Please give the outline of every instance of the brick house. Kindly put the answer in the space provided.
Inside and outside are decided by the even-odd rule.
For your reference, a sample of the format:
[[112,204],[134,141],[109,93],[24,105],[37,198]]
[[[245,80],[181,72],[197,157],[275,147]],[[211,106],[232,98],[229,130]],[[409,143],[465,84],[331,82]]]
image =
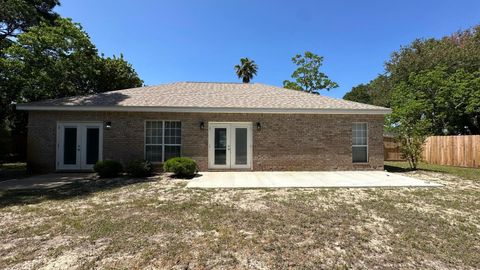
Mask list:
[[383,170],[383,131],[384,115],[390,113],[390,109],[261,84],[183,82],[107,92],[98,94],[42,101],[18,105],[17,110],[25,110],[29,113],[28,136],[28,164],[33,171],[40,172],[91,170],[96,161],[103,159],[114,159],[125,163],[134,159],[146,159],[156,163],[161,163],[171,157],[182,156],[193,158],[198,162],[200,170]]

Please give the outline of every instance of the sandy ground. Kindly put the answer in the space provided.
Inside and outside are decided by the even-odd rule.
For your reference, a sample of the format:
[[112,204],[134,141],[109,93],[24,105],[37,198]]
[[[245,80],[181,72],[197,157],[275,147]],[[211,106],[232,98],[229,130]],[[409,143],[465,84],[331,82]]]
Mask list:
[[475,269],[480,263],[480,182],[438,173],[421,171],[402,174],[446,185],[442,188],[349,189],[246,189],[198,190],[186,188],[187,180],[176,180],[163,175],[144,180],[113,179],[88,185],[80,184],[51,192],[4,192],[0,198],[0,269],[77,269],[106,268],[151,269],[266,269],[278,268],[381,269],[415,268],[430,269]]

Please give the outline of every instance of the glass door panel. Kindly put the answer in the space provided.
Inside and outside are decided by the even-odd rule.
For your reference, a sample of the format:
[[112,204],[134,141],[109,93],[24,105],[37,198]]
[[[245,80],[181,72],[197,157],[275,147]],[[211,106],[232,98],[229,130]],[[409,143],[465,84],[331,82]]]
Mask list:
[[252,137],[251,123],[211,123],[209,126],[209,168],[216,169],[246,169],[251,168],[252,142],[251,144]]
[[102,144],[103,136],[102,123],[65,123],[58,123],[57,152],[57,159],[56,166],[57,170],[91,170],[97,161],[102,159]]
[[247,128],[235,128],[235,154],[234,158],[235,162],[233,163],[236,165],[246,165],[247,163],[247,149],[248,145],[247,138],[247,132],[248,132]]
[[77,164],[77,127],[66,127],[62,130],[64,131],[63,136],[64,139],[63,144],[63,164],[66,165],[73,165]]
[[214,164],[217,165],[227,165],[227,128],[214,128]]
[[89,165],[94,165],[99,159],[99,139],[100,131],[98,127],[87,127],[86,132],[86,148],[85,146],[86,154],[86,164]]

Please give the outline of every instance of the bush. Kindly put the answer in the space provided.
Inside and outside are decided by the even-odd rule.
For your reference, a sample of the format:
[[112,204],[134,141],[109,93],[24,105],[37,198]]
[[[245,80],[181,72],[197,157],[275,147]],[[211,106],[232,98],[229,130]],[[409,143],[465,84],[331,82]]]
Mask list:
[[104,160],[102,161],[98,161],[94,166],[94,171],[98,174],[100,178],[110,178],[118,176],[123,170],[123,167],[121,163],[117,161],[113,160]]
[[168,160],[164,163],[164,170],[168,172],[173,172],[176,176],[181,177],[192,177],[196,174],[197,170],[197,166],[196,162],[192,159],[183,157],[175,157],[177,158],[172,158]]
[[129,175],[133,177],[144,177],[151,176],[153,173],[153,166],[151,162],[150,161],[140,160],[133,160],[128,163],[125,168],[125,172]]

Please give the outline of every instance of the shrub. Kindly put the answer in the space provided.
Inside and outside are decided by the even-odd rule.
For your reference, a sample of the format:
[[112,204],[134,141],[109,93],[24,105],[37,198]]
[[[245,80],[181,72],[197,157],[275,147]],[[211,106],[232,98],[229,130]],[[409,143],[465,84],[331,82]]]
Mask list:
[[151,176],[153,173],[153,166],[151,162],[150,161],[140,160],[133,160],[128,163],[125,168],[125,172],[129,175],[133,177],[144,177]]
[[196,174],[197,170],[197,166],[196,162],[192,159],[183,157],[175,157],[177,158],[172,158],[168,160],[164,163],[164,170],[168,172],[173,172],[176,176],[181,177],[192,177]]
[[102,161],[98,161],[94,166],[94,170],[100,177],[101,178],[109,178],[118,176],[123,170],[123,167],[121,163],[117,161],[113,160],[104,160]]

